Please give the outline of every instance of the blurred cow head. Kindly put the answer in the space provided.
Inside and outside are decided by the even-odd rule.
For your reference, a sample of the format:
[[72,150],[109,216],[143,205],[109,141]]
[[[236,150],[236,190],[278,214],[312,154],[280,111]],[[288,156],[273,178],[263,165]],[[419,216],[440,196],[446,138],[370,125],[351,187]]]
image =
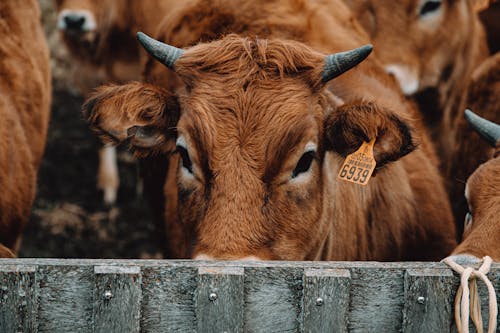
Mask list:
[[111,29],[117,27],[125,29],[127,21],[126,4],[126,0],[55,0],[58,14],[57,23],[57,27],[63,34],[65,41],[73,48],[84,47],[94,49],[90,52],[94,52],[98,45],[99,39],[104,39]]
[[477,18],[473,6],[473,0],[408,0],[394,1],[372,0],[344,0],[353,10],[356,16],[373,39],[374,43],[377,47],[377,53],[387,72],[395,76],[403,92],[407,95],[412,95],[425,89],[447,84],[450,79],[459,80],[464,79],[453,73],[461,73],[461,68],[465,66],[464,61],[469,61],[466,54],[473,50],[472,43],[478,42],[474,32]]

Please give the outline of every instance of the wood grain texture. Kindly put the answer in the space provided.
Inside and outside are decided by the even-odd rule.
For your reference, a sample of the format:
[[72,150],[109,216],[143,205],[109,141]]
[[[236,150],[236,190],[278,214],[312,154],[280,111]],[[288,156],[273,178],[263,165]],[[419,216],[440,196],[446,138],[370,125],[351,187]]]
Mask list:
[[193,267],[150,267],[143,269],[142,276],[142,307],[141,332],[192,332],[196,331],[195,301],[194,302],[198,279],[197,274],[197,268]]
[[95,274],[95,280],[93,304],[93,316],[94,332],[99,333],[121,332],[134,333],[140,331],[141,278],[140,268],[136,266],[114,267],[116,266],[95,266],[94,270]]
[[307,333],[312,332],[347,332],[347,322],[349,306],[350,292],[350,273],[348,270],[334,269],[306,269],[304,275],[304,298],[303,303],[304,308],[303,331]]
[[200,267],[198,272],[199,276],[198,281],[196,310],[197,318],[197,332],[233,332],[235,333],[243,332],[244,292],[244,272],[243,268],[211,267],[210,268]]
[[0,268],[0,332],[5,333],[27,332],[26,333],[36,332],[37,322],[37,294],[38,289],[36,285],[35,267],[31,266],[12,266],[7,268],[6,267]]
[[53,333],[79,332],[86,333],[92,332],[92,308],[94,281],[94,271],[92,266],[64,266],[60,267],[56,266],[40,266],[37,273],[40,286],[39,307],[39,323],[38,332]]
[[301,330],[301,306],[303,287],[303,269],[297,268],[277,268],[269,267],[257,268],[245,268],[245,332],[296,332]]
[[355,268],[351,270],[351,296],[349,314],[349,332],[353,332],[366,333],[371,332],[375,333],[384,332],[399,332],[402,327],[402,313],[404,302],[403,298],[404,292],[403,277],[404,271],[399,269],[391,269],[379,268],[363,269]]
[[406,271],[404,279],[404,287],[405,293],[404,298],[403,321],[403,332],[411,333],[430,332],[449,332],[452,325],[452,306],[457,286],[454,281],[453,275],[450,270],[438,269],[411,269]]

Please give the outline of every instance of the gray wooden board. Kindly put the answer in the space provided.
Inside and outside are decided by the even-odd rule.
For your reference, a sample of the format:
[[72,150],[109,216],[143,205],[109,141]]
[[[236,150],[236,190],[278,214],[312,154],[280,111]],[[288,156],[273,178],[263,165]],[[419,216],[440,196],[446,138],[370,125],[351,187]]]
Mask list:
[[404,292],[403,277],[404,271],[400,269],[387,269],[379,268],[365,269],[353,268],[351,271],[351,289],[349,317],[349,332],[358,332],[363,333],[372,332],[376,333],[383,332],[400,332],[402,325],[402,320],[403,298]]
[[456,289],[453,275],[450,270],[444,269],[411,269],[406,271],[404,279],[404,291],[405,289],[403,316],[403,331],[408,333],[413,332],[417,333],[424,332],[450,332],[452,321],[452,310],[453,294]]
[[94,281],[94,271],[93,266],[40,266],[37,272],[37,277],[40,289],[39,296],[38,331],[49,333],[84,332],[92,333],[92,305]]
[[95,266],[94,270],[95,274],[95,281],[93,307],[93,316],[94,332],[102,333],[121,332],[134,333],[140,331],[141,278],[140,268],[136,266]]
[[312,332],[347,332],[347,321],[349,306],[350,282],[350,274],[348,270],[342,269],[306,269],[304,275],[304,295],[303,304],[304,310],[303,331],[307,333]]
[[193,267],[149,267],[142,270],[142,302],[141,332],[194,332],[196,329],[196,319],[194,301],[195,294],[197,286],[197,268]]
[[36,285],[35,267],[31,266],[13,266],[9,267],[0,267],[0,332],[5,333],[27,332],[26,333],[36,332],[37,316],[37,297],[36,293],[38,289]]
[[297,268],[252,267],[250,268],[245,268],[245,332],[295,332],[301,330],[300,324],[302,295],[303,287],[303,269]]
[[225,332],[230,332],[234,333],[243,332],[244,291],[244,272],[243,268],[227,267],[200,267],[198,272],[199,276],[198,281],[196,309],[198,332],[220,333]]

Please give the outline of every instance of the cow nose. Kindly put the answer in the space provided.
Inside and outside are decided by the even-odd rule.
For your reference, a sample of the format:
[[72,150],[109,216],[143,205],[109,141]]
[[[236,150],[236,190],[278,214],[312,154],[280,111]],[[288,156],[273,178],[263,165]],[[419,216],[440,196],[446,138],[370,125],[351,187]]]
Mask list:
[[82,31],[86,20],[86,17],[82,15],[78,14],[66,14],[63,18],[65,25],[67,30],[80,31]]
[[398,64],[390,64],[385,67],[385,71],[389,74],[393,75],[396,79],[402,91],[406,96],[410,96],[417,92],[419,87],[419,81],[417,76],[414,70],[407,66]]

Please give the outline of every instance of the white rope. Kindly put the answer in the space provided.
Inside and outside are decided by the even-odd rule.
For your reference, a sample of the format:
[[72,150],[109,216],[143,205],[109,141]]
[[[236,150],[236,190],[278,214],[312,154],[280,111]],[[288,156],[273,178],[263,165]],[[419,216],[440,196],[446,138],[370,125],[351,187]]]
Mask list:
[[494,288],[491,282],[486,275],[491,268],[492,260],[488,255],[482,258],[483,263],[477,271],[471,267],[463,267],[457,263],[450,257],[448,257],[442,260],[456,272],[461,275],[461,283],[458,289],[455,301],[455,317],[458,333],[469,333],[469,315],[470,315],[478,333],[484,333],[483,329],[480,300],[476,282],[478,277],[487,285],[489,300],[489,312],[488,333],[495,333],[497,321],[498,307]]

